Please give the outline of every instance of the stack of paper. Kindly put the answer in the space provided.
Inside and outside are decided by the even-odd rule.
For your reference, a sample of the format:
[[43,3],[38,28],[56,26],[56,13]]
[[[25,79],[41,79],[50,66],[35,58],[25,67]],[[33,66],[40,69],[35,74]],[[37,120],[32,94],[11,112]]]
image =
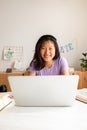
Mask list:
[[76,99],[85,103],[87,103],[87,88],[81,88],[83,89],[78,89],[77,92]]
[[2,110],[7,106],[13,101],[13,96],[10,94],[6,92],[7,93],[0,93],[0,112]]

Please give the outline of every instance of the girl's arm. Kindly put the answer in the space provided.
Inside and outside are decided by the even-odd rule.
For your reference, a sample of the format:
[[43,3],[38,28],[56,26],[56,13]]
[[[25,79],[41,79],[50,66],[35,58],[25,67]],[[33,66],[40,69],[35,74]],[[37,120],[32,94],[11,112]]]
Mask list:
[[29,76],[35,76],[35,73],[34,72],[30,72],[29,70],[28,74],[29,72]]

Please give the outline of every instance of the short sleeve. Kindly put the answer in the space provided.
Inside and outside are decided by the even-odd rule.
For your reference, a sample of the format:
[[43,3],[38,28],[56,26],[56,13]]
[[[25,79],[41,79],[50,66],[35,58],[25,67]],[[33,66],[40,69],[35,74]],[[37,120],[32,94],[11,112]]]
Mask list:
[[67,60],[63,57],[62,56],[60,60],[61,70],[61,74],[64,70],[65,71],[69,70],[69,68]]
[[36,74],[36,71],[34,67],[34,63],[33,63],[29,66],[28,71],[33,72]]

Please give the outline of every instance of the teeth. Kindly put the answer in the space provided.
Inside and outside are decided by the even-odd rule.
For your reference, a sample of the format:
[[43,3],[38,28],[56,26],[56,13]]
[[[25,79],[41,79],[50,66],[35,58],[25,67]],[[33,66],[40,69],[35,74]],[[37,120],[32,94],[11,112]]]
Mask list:
[[48,56],[43,56],[46,57],[50,57]]
[[44,57],[48,57],[50,56],[46,56]]

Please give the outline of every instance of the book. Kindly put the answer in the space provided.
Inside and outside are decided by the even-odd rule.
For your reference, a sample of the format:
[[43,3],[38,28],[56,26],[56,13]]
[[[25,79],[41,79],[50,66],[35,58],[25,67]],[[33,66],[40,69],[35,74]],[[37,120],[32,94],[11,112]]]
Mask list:
[[79,89],[77,90],[76,99],[82,102],[87,103],[87,88],[81,88],[83,89]]
[[11,103],[12,103],[13,99],[13,97],[10,93],[4,92],[6,93],[0,93],[0,111],[1,111],[5,108]]

